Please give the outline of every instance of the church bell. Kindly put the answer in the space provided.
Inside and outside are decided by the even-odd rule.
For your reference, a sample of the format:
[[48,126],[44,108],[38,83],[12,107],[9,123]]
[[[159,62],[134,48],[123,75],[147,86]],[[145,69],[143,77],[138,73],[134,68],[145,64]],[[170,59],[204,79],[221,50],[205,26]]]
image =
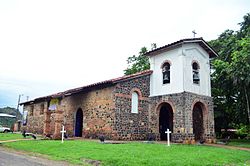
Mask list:
[[169,81],[169,78],[167,74],[164,75],[164,80]]
[[200,80],[199,75],[198,73],[193,73],[193,80],[195,81],[199,81]]

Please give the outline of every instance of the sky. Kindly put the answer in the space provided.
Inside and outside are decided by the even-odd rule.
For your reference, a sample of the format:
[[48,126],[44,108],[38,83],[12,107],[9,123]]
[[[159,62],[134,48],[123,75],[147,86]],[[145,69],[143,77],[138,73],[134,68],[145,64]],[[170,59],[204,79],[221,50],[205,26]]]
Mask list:
[[45,0],[41,1],[27,0],[0,0],[0,107],[10,106],[16,108],[18,101],[18,96],[21,95],[21,102],[42,96],[101,81],[122,76],[124,70],[127,66],[127,58],[133,55],[137,55],[141,47],[145,46],[150,48],[152,43],[156,43],[158,47],[171,43],[184,38],[193,38],[192,32],[194,29],[197,33],[196,37],[202,37],[207,41],[215,39],[226,29],[239,30],[239,23],[243,21],[243,16],[250,11],[250,0],[244,0],[159,0],[128,0],[124,1],[112,0],[93,0],[89,1],[81,0]]

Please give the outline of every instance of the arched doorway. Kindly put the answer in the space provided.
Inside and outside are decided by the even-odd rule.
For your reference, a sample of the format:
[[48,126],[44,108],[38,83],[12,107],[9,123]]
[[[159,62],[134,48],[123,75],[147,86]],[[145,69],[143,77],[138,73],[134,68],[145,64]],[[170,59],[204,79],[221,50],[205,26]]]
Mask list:
[[193,133],[195,137],[195,141],[198,141],[203,139],[204,130],[203,117],[203,111],[204,105],[202,103],[198,102],[194,105],[193,110],[192,116],[193,118]]
[[79,108],[76,113],[75,122],[75,137],[82,137],[82,133],[83,123],[83,112],[81,108]]
[[[167,134],[165,132],[168,128],[173,134],[173,111],[171,105],[167,103],[165,103],[160,106],[159,121],[159,126],[160,140],[167,140]],[[171,137],[170,138],[171,140]]]

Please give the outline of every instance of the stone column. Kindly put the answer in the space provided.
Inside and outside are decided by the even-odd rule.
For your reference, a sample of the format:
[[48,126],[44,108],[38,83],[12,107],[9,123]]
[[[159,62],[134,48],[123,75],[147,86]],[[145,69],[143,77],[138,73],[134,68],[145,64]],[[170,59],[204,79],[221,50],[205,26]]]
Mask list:
[[46,135],[51,134],[50,131],[51,133],[50,124],[51,120],[50,119],[51,113],[46,106],[44,109],[44,123],[43,134]]
[[216,141],[214,126],[214,115],[213,102],[211,97],[210,100],[208,104],[208,116],[207,114],[208,119],[207,122],[208,120],[207,125],[207,142],[210,143],[215,143]]
[[61,138],[61,134],[60,132],[62,127],[63,119],[63,111],[62,111],[58,109],[55,113],[56,113],[55,118],[55,128],[53,136],[54,139],[59,139]]

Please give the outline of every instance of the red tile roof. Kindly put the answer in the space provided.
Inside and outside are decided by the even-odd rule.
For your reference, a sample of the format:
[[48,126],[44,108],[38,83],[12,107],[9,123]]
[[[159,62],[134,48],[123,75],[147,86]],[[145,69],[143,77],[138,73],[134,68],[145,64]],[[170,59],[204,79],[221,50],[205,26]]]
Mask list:
[[99,82],[84,86],[72,89],[71,89],[61,92],[56,93],[51,95],[40,97],[30,101],[20,103],[20,105],[22,105],[35,102],[38,101],[54,98],[62,97],[65,96],[69,96],[76,93],[80,92],[84,90],[86,90],[90,88],[107,85],[113,85],[120,82],[136,78],[147,75],[149,75],[154,71],[150,70],[146,70],[144,71],[129,75],[127,75],[113,79],[108,80]]
[[184,43],[198,43],[202,48],[206,50],[209,55],[210,58],[217,57],[218,55],[215,50],[213,50],[205,40],[202,39],[204,38],[186,38],[188,39],[183,39],[172,43],[158,48],[151,51],[149,51],[144,55],[151,56],[162,53],[162,52],[166,52],[165,51],[178,46]]

